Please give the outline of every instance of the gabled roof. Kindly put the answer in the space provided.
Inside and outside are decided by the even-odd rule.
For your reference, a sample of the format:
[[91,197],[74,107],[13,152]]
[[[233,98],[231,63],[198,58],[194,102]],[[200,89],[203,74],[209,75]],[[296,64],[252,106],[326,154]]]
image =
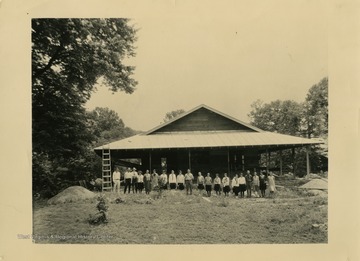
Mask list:
[[[180,115],[179,116],[144,133],[110,143],[100,147],[95,148],[95,150],[101,150],[105,147],[114,150],[127,150],[150,149],[163,149],[186,148],[204,148],[227,147],[249,147],[280,146],[285,147],[300,146],[314,144],[320,144],[324,142],[314,139],[310,139],[281,134],[264,131],[216,110],[205,105],[200,105],[189,111]],[[251,131],[235,130],[182,131],[160,132],[156,132],[161,129],[201,109],[208,110],[249,129]]]
[[264,131],[260,129],[250,125],[237,119],[208,106],[204,104],[202,104],[188,111],[181,114],[167,122],[164,123],[144,133],[145,135],[149,135],[177,121],[201,109],[205,109],[210,111],[221,116],[221,117],[225,118],[250,129],[257,132],[261,132]]

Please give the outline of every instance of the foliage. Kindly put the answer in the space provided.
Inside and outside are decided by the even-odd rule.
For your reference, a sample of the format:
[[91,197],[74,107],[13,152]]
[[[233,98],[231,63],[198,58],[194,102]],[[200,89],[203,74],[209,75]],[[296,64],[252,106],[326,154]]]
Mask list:
[[183,109],[178,109],[176,110],[172,110],[174,111],[167,112],[163,120],[165,122],[167,122],[180,115],[184,113],[186,111]]
[[87,112],[88,120],[88,127],[91,131],[95,138],[95,146],[100,146],[106,143],[110,142],[137,134],[138,132],[128,127],[126,127],[122,120],[116,112],[108,108],[104,108],[96,107],[93,111]]
[[100,195],[98,198],[98,202],[99,201],[96,206],[96,208],[98,211],[97,213],[93,215],[89,215],[89,217],[88,222],[92,225],[98,225],[104,223],[108,223],[107,217],[106,213],[108,209],[108,207],[106,204],[105,197],[104,195]]
[[89,99],[96,83],[100,80],[109,87],[111,91],[123,91],[131,94],[135,89],[137,82],[131,78],[135,67],[123,65],[124,59],[135,55],[134,48],[136,30],[130,25],[128,19],[32,19],[32,125],[33,163],[33,189],[35,193],[41,192],[42,196],[55,193],[64,187],[92,175],[98,164],[98,160],[91,150],[91,145],[98,139],[89,126],[89,122],[84,106],[85,102]]
[[317,137],[327,138],[328,130],[328,78],[323,78],[319,83],[312,86],[309,91],[306,97],[304,105],[304,117],[306,125],[306,134],[308,138]]
[[277,100],[265,105],[262,101],[258,100],[251,105],[252,110],[249,114],[249,116],[252,120],[253,125],[267,131],[282,133],[282,134],[299,135],[300,133],[301,121],[302,105],[294,101],[289,100],[283,101]]
[[[285,134],[310,138],[323,138],[325,145],[314,146],[310,148],[309,154],[311,170],[315,171],[326,170],[327,166],[327,150],[328,120],[328,78],[323,78],[319,83],[312,86],[308,92],[305,101],[302,103],[288,100],[284,101],[277,100],[269,103],[265,103],[259,100],[255,101],[251,106],[252,109],[248,116],[251,118],[251,124],[263,130]],[[306,148],[295,148],[295,160],[290,149],[282,151],[283,167],[283,172],[293,172],[300,176],[306,174]],[[279,166],[280,156],[279,152],[273,152],[270,161],[270,166],[276,169],[275,166]],[[262,161],[262,166],[265,166],[266,159],[264,154]]]

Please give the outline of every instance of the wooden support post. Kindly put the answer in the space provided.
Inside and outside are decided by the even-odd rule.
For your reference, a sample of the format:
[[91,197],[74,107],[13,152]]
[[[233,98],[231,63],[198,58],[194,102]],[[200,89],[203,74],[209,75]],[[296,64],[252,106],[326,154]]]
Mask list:
[[310,146],[307,146],[306,149],[306,163],[307,171],[307,175],[309,175],[311,170],[310,167],[310,162],[309,158]]
[[189,167],[190,171],[191,169],[191,152],[189,148],[188,153]]
[[151,170],[152,164],[151,166],[152,158],[151,151],[149,151],[149,172],[152,173],[152,168]]
[[242,164],[242,171],[245,171],[245,156],[243,153],[241,156],[242,158],[242,162],[241,160]]
[[279,153],[280,159],[280,174],[282,177],[283,173],[283,162],[282,155],[282,151],[281,149]]
[[228,174],[230,178],[230,152],[228,147],[227,156],[228,170]]
[[267,176],[269,174],[269,170],[270,158],[270,152],[267,148],[266,150],[266,168]]

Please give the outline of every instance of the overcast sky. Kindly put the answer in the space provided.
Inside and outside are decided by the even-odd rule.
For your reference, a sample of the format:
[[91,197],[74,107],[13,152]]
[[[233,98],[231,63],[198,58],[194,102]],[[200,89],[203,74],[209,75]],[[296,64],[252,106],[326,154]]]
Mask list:
[[190,110],[202,103],[249,123],[247,115],[251,110],[250,105],[257,99],[269,102],[277,99],[303,101],[309,88],[327,75],[327,15],[325,1],[274,1],[263,1],[260,6],[256,1],[228,1],[226,5],[220,1],[213,3],[184,1],[154,2],[133,15],[132,20],[138,30],[137,55],[126,63],[136,66],[134,77],[139,83],[135,92],[131,95],[120,92],[113,94],[105,86],[98,86],[98,90],[87,104],[87,108],[106,107],[116,111],[123,120],[125,125],[137,130],[148,130],[160,124],[166,112],[178,109]]

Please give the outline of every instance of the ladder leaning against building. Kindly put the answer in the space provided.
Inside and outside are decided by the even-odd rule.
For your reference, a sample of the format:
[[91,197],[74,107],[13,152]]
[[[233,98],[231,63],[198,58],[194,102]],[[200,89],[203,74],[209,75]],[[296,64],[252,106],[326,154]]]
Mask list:
[[112,189],[111,169],[111,158],[110,147],[103,147],[102,152],[102,191],[111,191]]

